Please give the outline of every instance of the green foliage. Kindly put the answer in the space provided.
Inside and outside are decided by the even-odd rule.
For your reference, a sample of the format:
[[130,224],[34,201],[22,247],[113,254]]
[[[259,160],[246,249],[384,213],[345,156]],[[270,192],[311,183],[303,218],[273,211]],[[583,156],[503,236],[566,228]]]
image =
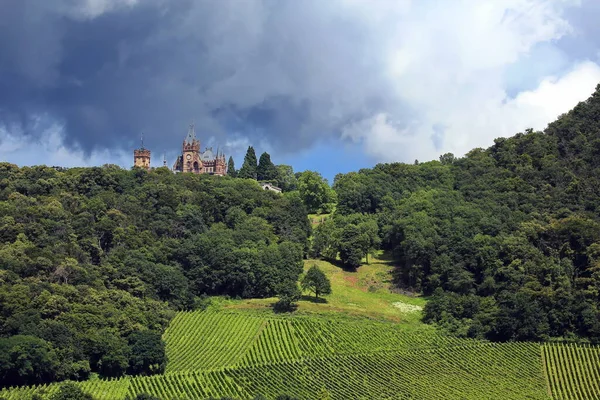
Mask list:
[[[144,395],[163,399],[190,398],[249,398],[249,393],[260,393],[271,400],[285,392],[302,399],[340,398],[363,398],[478,399],[487,398],[518,399],[547,399],[549,386],[554,398],[584,399],[597,397],[595,360],[598,356],[598,347],[557,344],[543,345],[536,343],[491,343],[477,340],[453,338],[431,329],[410,330],[400,324],[388,323],[365,319],[324,316],[264,317],[269,314],[225,311],[179,312],[166,336],[169,357],[175,360],[187,358],[190,362],[180,364],[181,368],[167,371],[165,375],[123,377],[116,380],[93,380],[71,384],[101,400],[116,400]],[[0,396],[10,400],[29,398],[36,394],[45,399],[59,390],[57,384],[0,391]],[[545,374],[550,379],[547,387]]]
[[0,339],[0,381],[20,385],[41,382],[49,382],[57,378],[60,361],[56,351],[52,348],[51,344],[37,337],[22,335],[16,335],[8,338]]
[[50,396],[49,400],[93,400],[93,396],[89,394],[84,392],[80,387],[73,383],[68,382],[60,385],[58,392]]
[[[124,378],[129,387],[129,393],[149,393],[161,398],[224,398],[248,398],[248,393],[260,392],[273,399],[284,393],[294,393],[282,398],[320,399],[330,394],[332,398],[468,399],[479,400],[483,398],[520,399],[548,399],[548,394],[540,360],[540,346],[532,343],[487,344],[483,343],[458,345],[454,343],[434,349],[411,349],[404,351],[390,351],[351,355],[331,355],[315,359],[311,358],[210,371],[188,371],[154,377]],[[111,399],[123,399],[123,395]]]
[[548,378],[548,384],[552,397],[556,399],[574,400],[595,399],[600,395],[600,388],[597,383],[600,378],[597,366],[597,361],[600,351],[597,346],[566,344],[546,344],[542,346],[542,355],[545,374]]
[[276,289],[276,293],[279,299],[274,306],[274,310],[277,312],[288,312],[295,311],[296,307],[297,307],[296,303],[301,297],[301,292],[298,286],[296,281],[289,280],[285,280],[278,285]]
[[164,372],[167,360],[165,350],[165,344],[162,340],[160,334],[149,330],[147,331],[138,331],[131,334],[128,339],[132,354],[129,364],[129,372],[132,374],[151,374]]
[[326,179],[321,176],[318,172],[310,171],[304,171],[298,175],[298,188],[300,196],[310,213],[315,213],[320,211],[324,208],[331,208],[328,204],[336,202],[335,192],[330,188]]
[[283,192],[288,192],[292,191],[297,190],[298,185],[298,181],[294,173],[293,167],[289,165],[276,165],[279,185]]
[[279,183],[279,172],[276,166],[272,162],[269,154],[265,152],[261,154],[257,168],[257,179],[260,181],[265,181],[272,182],[278,185]]
[[[377,235],[397,266],[394,283],[402,289],[433,295],[424,312],[425,320],[439,325],[460,336],[490,339],[496,341],[519,340],[544,340],[554,337],[578,337],[600,342],[600,190],[600,164],[596,152],[600,147],[600,85],[593,96],[548,126],[545,132],[526,131],[508,139],[500,138],[488,149],[474,149],[461,159],[449,154],[441,155],[440,160],[410,165],[397,163],[377,165],[373,168],[336,176],[333,186],[338,196],[338,204],[332,222],[316,228],[311,253],[333,259],[338,255],[345,265],[355,267],[361,264],[366,249],[378,246],[377,240],[365,241],[357,227],[359,219],[343,221],[364,213],[377,222]],[[363,231],[373,239],[374,225]]]
[[325,274],[314,264],[307,272],[303,278],[301,284],[303,290],[307,290],[313,292],[317,299],[320,295],[324,295],[331,294],[331,284],[329,280]]
[[349,224],[343,227],[340,237],[339,248],[340,259],[343,264],[351,268],[357,268],[361,263],[362,259],[365,254],[364,250],[367,245],[365,236],[361,234],[361,233],[357,226],[353,224]]
[[272,196],[250,181],[189,174],[172,174],[159,170],[123,170],[117,167],[58,169],[40,166],[20,168],[0,162],[0,345],[4,349],[0,371],[2,384],[26,384],[68,379],[80,380],[95,372],[102,377],[116,377],[126,374],[154,374],[163,371],[166,361],[160,337],[176,310],[191,309],[206,295],[229,295],[235,297],[267,297],[275,294],[277,283],[283,280],[296,281],[302,272],[302,261],[311,231],[305,208],[298,196]]
[[235,177],[237,176],[237,172],[235,168],[235,164],[232,156],[230,156],[228,160],[227,169],[227,175],[231,177]]
[[336,214],[334,218],[323,222],[316,228],[312,244],[311,254],[316,257],[323,257],[331,260],[335,260],[338,254],[343,265],[350,269],[355,269],[361,265],[363,258],[368,262],[368,256],[380,247],[381,241],[379,234],[379,228],[376,219],[362,214],[352,214],[347,216],[343,216]]
[[255,151],[253,147],[249,145],[249,147],[244,158],[244,161],[242,166],[238,172],[237,177],[242,178],[257,179],[257,159]]

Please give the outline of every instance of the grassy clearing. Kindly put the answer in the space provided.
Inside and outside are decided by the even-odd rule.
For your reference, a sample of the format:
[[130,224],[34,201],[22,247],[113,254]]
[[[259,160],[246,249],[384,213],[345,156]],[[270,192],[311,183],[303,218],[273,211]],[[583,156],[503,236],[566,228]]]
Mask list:
[[329,218],[332,214],[309,214],[308,217],[310,221],[313,228],[317,226],[322,222]]
[[[401,307],[402,304],[423,307],[427,301],[421,297],[413,297],[391,292],[391,275],[393,267],[380,258],[373,258],[370,264],[361,266],[355,271],[347,271],[327,261],[321,260],[305,260],[305,271],[315,263],[331,280],[332,294],[325,298],[326,302],[319,302],[309,293],[305,293],[303,299],[299,302],[298,313],[341,314],[387,320],[410,325],[422,325],[420,321],[422,314],[420,310],[409,310],[413,307]],[[252,300],[229,301],[223,303],[223,307],[232,309],[271,310],[271,306],[277,299],[250,299]],[[419,326],[420,330],[428,327]]]

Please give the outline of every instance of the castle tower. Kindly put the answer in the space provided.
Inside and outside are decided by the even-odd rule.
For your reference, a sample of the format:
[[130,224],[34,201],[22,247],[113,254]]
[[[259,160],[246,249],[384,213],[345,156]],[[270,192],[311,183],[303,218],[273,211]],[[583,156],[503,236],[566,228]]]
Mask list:
[[183,149],[182,153],[183,157],[183,172],[188,172],[201,173],[203,166],[202,161],[200,157],[200,143],[196,137],[194,124],[192,123],[189,127],[188,133],[183,143]]
[[144,148],[143,141],[143,134],[142,132],[141,143],[141,147],[134,150],[134,167],[139,167],[148,170],[150,169],[151,151]]
[[226,175],[227,171],[227,164],[225,159],[225,155],[221,152],[217,150],[217,156],[215,162],[215,175],[224,176]]

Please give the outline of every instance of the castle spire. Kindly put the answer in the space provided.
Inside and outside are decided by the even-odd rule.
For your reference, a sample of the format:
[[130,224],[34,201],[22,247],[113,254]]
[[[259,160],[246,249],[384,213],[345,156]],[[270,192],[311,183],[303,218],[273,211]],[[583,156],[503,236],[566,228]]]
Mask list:
[[192,121],[192,122],[189,126],[187,137],[186,136],[185,143],[188,144],[192,144],[196,139],[195,128],[195,124],[193,120]]

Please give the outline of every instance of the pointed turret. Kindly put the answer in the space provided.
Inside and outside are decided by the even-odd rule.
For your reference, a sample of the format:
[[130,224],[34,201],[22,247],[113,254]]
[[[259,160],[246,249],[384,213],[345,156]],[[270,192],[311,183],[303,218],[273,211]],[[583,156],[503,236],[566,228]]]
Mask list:
[[195,126],[193,122],[189,125],[188,133],[184,141],[184,144],[192,145],[196,140],[197,142],[195,131]]

